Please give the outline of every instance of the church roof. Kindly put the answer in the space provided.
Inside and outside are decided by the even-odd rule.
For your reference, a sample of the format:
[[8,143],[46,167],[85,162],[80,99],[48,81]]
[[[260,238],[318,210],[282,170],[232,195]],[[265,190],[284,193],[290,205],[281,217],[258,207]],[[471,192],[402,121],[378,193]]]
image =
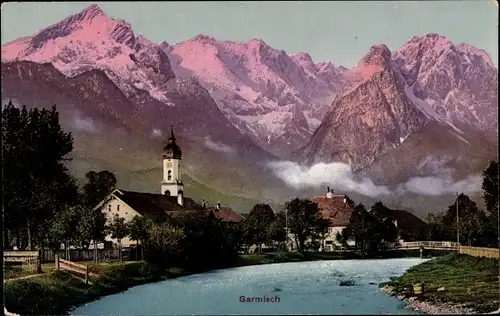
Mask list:
[[353,208],[349,204],[345,195],[335,195],[330,198],[323,196],[316,196],[312,198],[313,202],[317,203],[322,217],[329,220],[331,226],[336,227],[340,227],[347,226],[350,218],[354,212]]
[[158,217],[167,215],[174,218],[182,214],[187,214],[196,212],[202,210],[213,213],[215,217],[223,221],[239,222],[244,219],[241,215],[235,212],[230,207],[222,207],[219,209],[207,209],[202,206],[189,197],[183,197],[183,206],[177,204],[177,196],[170,196],[159,194],[137,192],[118,189],[113,192],[115,195],[141,215],[146,215]]

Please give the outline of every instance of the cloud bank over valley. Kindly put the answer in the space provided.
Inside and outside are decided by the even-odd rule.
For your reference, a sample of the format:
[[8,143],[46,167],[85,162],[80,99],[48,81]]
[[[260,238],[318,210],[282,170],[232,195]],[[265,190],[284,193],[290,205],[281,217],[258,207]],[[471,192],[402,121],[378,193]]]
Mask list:
[[467,194],[472,193],[479,192],[481,188],[482,179],[480,175],[471,175],[464,179],[456,181],[450,176],[446,175],[438,176],[413,177],[404,183],[397,184],[391,187],[382,185],[375,184],[373,180],[367,177],[361,177],[355,174],[349,165],[341,162],[325,163],[319,163],[309,167],[300,165],[294,162],[286,161],[277,161],[269,164],[269,166],[277,177],[283,180],[287,185],[296,189],[323,187],[328,185],[339,191],[348,192],[356,192],[373,198],[378,197],[400,195],[407,193],[412,193],[430,196],[438,196],[458,192]]

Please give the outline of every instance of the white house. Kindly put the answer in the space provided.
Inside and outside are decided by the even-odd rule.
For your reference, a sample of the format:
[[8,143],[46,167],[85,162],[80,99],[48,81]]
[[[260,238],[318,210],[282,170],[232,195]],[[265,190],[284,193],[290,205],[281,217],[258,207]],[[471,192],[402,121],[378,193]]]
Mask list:
[[[322,196],[316,196],[312,198],[312,201],[318,204],[319,211],[323,218],[328,220],[329,222],[328,232],[324,240],[320,250],[325,251],[332,251],[335,246],[340,246],[341,244],[336,238],[337,233],[342,231],[348,224],[350,218],[354,211],[353,207],[348,202],[349,198],[345,195],[335,195],[333,190],[327,187],[326,195]],[[288,238],[289,239],[288,244],[289,249],[293,250],[298,249],[291,233]],[[347,245],[354,245],[354,241],[349,241]],[[310,240],[305,242],[307,243],[311,241]]]
[[[184,213],[196,211],[205,211],[211,216],[227,222],[238,222],[244,220],[241,215],[233,211],[228,207],[222,207],[219,202],[215,208],[210,208],[196,202],[192,199],[184,196],[184,191],[181,176],[181,166],[182,152],[177,143],[172,129],[167,145],[163,149],[163,153],[162,157],[163,163],[163,179],[161,185],[161,193],[150,193],[136,192],[119,189],[116,189],[98,204],[94,209],[99,209],[106,214],[109,223],[116,216],[124,218],[125,222],[129,222],[136,216],[149,216],[166,220],[177,216]],[[125,237],[122,241],[122,246],[126,247],[136,243]],[[117,243],[110,236],[105,239]]]

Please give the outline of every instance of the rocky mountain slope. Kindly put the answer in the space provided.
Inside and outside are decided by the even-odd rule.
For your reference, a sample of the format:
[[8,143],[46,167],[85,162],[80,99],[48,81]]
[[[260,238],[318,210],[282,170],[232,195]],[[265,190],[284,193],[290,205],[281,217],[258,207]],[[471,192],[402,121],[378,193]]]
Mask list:
[[[241,134],[227,119],[207,91],[194,80],[176,78],[170,66],[169,58],[158,45],[152,43],[141,36],[135,36],[129,24],[124,21],[111,19],[95,4],[78,13],[29,37],[22,38],[2,46],[2,63],[28,61],[40,64],[52,64],[63,76],[55,74],[42,80],[55,80],[52,86],[63,85],[63,93],[77,93],[77,91],[65,92],[64,77],[68,77],[72,83],[75,78],[86,78],[91,73],[98,74],[99,78],[93,81],[94,87],[104,92],[108,89],[112,91],[117,89],[127,101],[127,109],[112,104],[113,94],[105,97],[107,109],[114,112],[114,117],[121,117],[122,123],[132,125],[136,128],[143,127],[142,132],[148,134],[157,134],[175,124],[178,131],[186,136],[200,138],[209,137],[213,140],[233,145],[241,156],[254,155],[271,159],[272,155],[268,154],[247,137]],[[87,95],[80,95],[85,101],[93,100]],[[26,71],[33,66],[22,66]],[[80,109],[85,112],[90,109]]]
[[[162,135],[151,133],[152,119],[138,105],[133,98],[127,99],[102,71],[94,70],[69,78],[62,74],[50,64],[41,64],[30,62],[2,63],[1,73],[2,87],[2,104],[12,100],[16,104],[25,104],[38,107],[48,107],[57,104],[64,130],[72,131],[74,139],[73,166],[87,165],[89,169],[77,168],[77,176],[82,179],[87,170],[99,168],[106,168],[120,172],[119,176],[128,173],[140,172],[157,168],[156,178],[151,172],[147,184],[137,185],[137,181],[128,189],[155,188],[161,181],[161,151],[165,142]],[[215,138],[186,137],[188,129],[178,135],[184,152],[185,170],[197,183],[204,184],[230,195],[250,198],[258,196],[264,200],[269,200],[277,196],[283,196],[283,183],[274,177],[261,166],[262,158],[249,162],[253,156],[259,155],[259,151],[244,148],[248,143],[229,142],[230,147]],[[192,131],[201,133],[211,126],[200,126]],[[185,94],[182,98],[195,98],[196,95]],[[168,111],[163,119],[168,123]],[[161,122],[161,117],[156,119]]]
[[220,41],[207,36],[199,35],[192,39],[175,45],[168,45],[165,41],[161,45],[170,58],[173,70],[178,77],[185,78],[194,77],[208,90],[230,121],[244,134],[248,135],[261,146],[271,152],[282,157],[306,143],[321,121],[336,92],[344,82],[347,69],[333,66],[331,62],[327,62],[315,64],[307,53],[299,53],[292,55],[274,49],[261,40],[256,39],[249,42]]
[[393,54],[383,45],[373,46],[351,73],[348,81],[339,92],[324,119],[308,144],[295,153],[296,159],[307,164],[322,162],[345,162],[388,183],[418,175],[423,176],[435,175],[438,171],[423,167],[430,159],[442,162],[441,170],[446,170],[458,177],[481,171],[489,160],[496,156],[497,148],[498,100],[497,96],[498,82],[498,72],[485,52],[465,44],[455,45],[443,36],[429,34],[421,37],[415,37]]

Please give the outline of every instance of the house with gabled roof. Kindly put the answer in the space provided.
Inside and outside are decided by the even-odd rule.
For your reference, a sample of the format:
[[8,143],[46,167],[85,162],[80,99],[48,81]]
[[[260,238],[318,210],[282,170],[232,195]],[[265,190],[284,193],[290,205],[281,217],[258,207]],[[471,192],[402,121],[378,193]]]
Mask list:
[[[325,251],[332,251],[334,246],[339,246],[342,244],[337,239],[337,233],[341,233],[343,229],[347,226],[354,211],[354,206],[348,196],[344,194],[340,195],[334,194],[334,190],[327,187],[326,195],[322,196],[314,196],[312,199],[313,202],[317,203],[321,216],[328,221],[329,224],[327,233],[322,248]],[[353,242],[349,242],[349,244],[353,244]]]
[[[322,218],[328,220],[328,231],[323,241],[320,251],[332,251],[335,246],[341,246],[340,242],[337,238],[337,234],[342,232],[348,226],[350,218],[355,212],[353,203],[347,195],[343,194],[334,194],[333,190],[328,187],[325,195],[321,196],[314,196],[311,200],[318,205],[319,212]],[[419,229],[425,228],[426,223],[422,220],[408,211],[385,208],[377,211],[377,217],[382,218],[390,218],[398,229],[400,233],[400,241],[404,241],[401,238],[402,233],[414,233]],[[288,245],[289,249],[293,250],[297,248],[293,240],[293,236],[289,235],[289,240]],[[350,240],[347,244],[350,246],[356,245],[354,241]],[[372,212],[371,208],[368,212]],[[310,242],[310,240],[305,243]]]
[[[393,209],[386,208],[382,209],[378,209],[374,215],[380,218],[390,218],[398,229],[400,234],[399,239],[400,241],[404,241],[402,235],[414,235],[418,234],[421,230],[425,229],[427,224],[421,219],[408,211],[399,209]],[[367,212],[374,212],[371,208]]]
[[[337,195],[333,193],[335,192],[328,187],[325,195],[321,196],[314,196],[311,200],[318,205],[319,212],[322,218],[327,220],[328,224],[328,230],[319,251],[332,251],[335,246],[340,246],[341,244],[337,239],[337,233],[341,232],[347,226],[354,211],[354,207],[351,203],[350,198],[346,195]],[[293,250],[297,248],[293,240],[293,236],[289,236],[289,240],[288,245],[289,249]],[[354,245],[354,241],[349,241],[348,245]],[[310,242],[311,241],[307,241],[306,244]]]
[[[163,180],[161,184],[161,193],[147,193],[116,189],[112,192],[95,207],[94,210],[100,209],[105,215],[109,222],[116,216],[124,218],[125,222],[129,222],[136,216],[146,216],[155,218],[161,220],[171,220],[182,214],[188,214],[194,212],[205,212],[208,216],[212,216],[224,222],[233,222],[237,223],[243,221],[244,217],[234,211],[229,207],[225,207],[217,203],[216,207],[207,207],[205,203],[201,204],[189,197],[185,197],[181,175],[181,164],[182,152],[177,143],[172,129],[167,145],[163,148]],[[125,247],[136,243],[126,238],[121,243]],[[109,235],[106,239],[115,242]]]

